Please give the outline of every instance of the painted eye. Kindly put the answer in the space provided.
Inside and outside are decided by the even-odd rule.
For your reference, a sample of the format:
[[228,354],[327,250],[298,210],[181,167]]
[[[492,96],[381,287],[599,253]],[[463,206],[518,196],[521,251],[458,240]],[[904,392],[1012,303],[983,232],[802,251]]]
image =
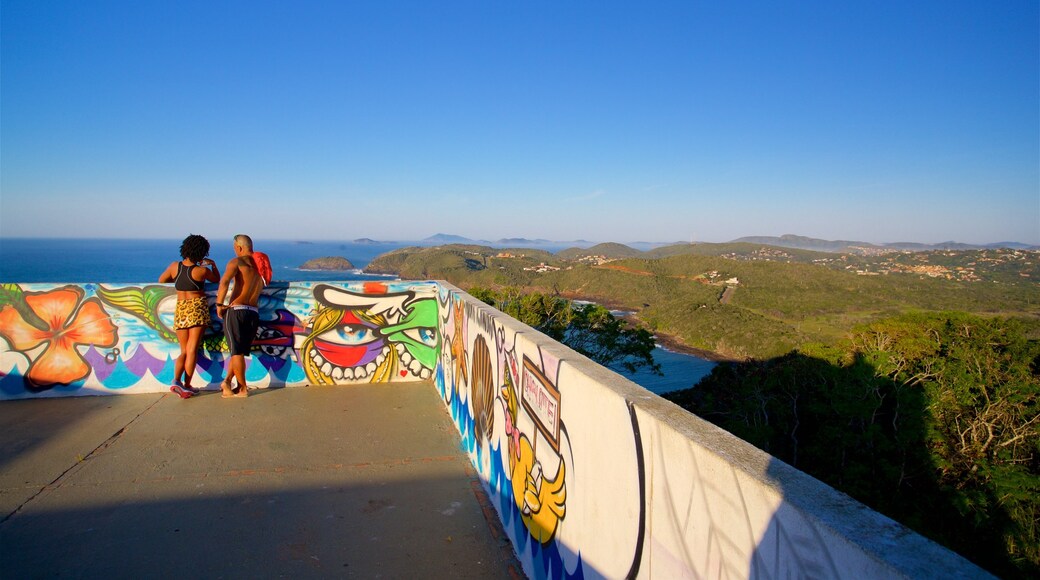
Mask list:
[[418,327],[405,330],[403,334],[415,341],[428,346],[436,346],[436,329],[429,327]]
[[331,343],[350,346],[354,346],[366,344],[374,341],[378,338],[371,328],[362,325],[352,324],[341,324],[336,327],[325,332],[318,336],[319,339]]

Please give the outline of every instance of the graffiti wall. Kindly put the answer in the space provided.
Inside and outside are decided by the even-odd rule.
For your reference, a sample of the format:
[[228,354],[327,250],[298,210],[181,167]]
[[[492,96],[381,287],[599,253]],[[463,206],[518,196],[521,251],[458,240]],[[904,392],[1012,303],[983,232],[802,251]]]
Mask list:
[[[99,284],[5,284],[0,287],[0,399],[161,391],[169,389],[180,348],[173,324],[176,293],[172,284],[115,285]],[[314,385],[423,380],[431,378],[441,341],[437,329],[437,285],[423,282],[329,283],[294,282],[273,284],[264,290],[259,303],[260,323],[247,364],[246,377],[250,387]],[[228,351],[221,321],[215,314],[215,290],[209,293],[212,323],[203,332],[194,387],[217,389],[222,379]]]
[[[291,283],[271,284],[260,298],[260,324],[245,373],[251,387],[432,380],[527,575],[532,578],[637,577],[985,577],[985,573],[956,555],[777,460],[447,284],[431,282],[353,283]],[[163,391],[169,388],[180,347],[172,323],[176,294],[171,285],[45,284],[0,284],[0,399]],[[204,332],[194,387],[216,389],[223,378],[227,349],[219,319],[211,311],[213,322]]]
[[462,444],[481,480],[527,574],[530,578],[881,577],[967,576],[979,570],[965,560],[606,369],[445,283],[438,294],[442,348],[436,365],[435,384],[461,436]]

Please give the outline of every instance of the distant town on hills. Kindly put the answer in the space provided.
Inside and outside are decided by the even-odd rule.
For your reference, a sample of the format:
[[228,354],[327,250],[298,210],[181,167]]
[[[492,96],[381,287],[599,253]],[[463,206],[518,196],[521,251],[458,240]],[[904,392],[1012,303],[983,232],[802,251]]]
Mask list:
[[[790,234],[779,236],[751,236],[738,238],[727,243],[747,243],[767,245],[785,248],[835,253],[850,253],[864,255],[874,255],[894,251],[972,250],[995,249],[1040,250],[1040,246],[1008,241],[988,244],[968,244],[951,241],[934,244],[911,242],[901,242],[882,244],[858,241],[840,240],[826,240]],[[601,243],[587,240],[556,241],[543,239],[505,238],[494,241],[473,239],[453,234],[438,233],[413,243],[420,245],[466,244],[499,247],[528,247],[537,248],[546,246],[588,248]],[[652,242],[638,241],[625,244],[630,247],[641,250],[647,250],[674,245],[691,244],[685,241],[667,242]],[[355,240],[354,243],[367,244],[389,243],[364,238]],[[706,242],[692,242],[697,244]]]

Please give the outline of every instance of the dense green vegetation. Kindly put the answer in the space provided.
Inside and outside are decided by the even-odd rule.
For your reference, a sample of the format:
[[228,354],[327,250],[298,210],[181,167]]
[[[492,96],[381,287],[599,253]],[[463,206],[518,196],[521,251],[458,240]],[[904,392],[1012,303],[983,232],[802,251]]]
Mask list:
[[[503,251],[481,246],[449,246],[399,250],[375,260],[366,270],[397,273],[404,278],[445,279],[465,289],[478,286],[494,289],[516,287],[535,292],[594,301],[609,306],[630,310],[651,331],[674,337],[689,346],[732,359],[777,357],[806,342],[831,343],[844,337],[855,325],[892,316],[910,310],[942,311],[949,310],[1024,318],[1036,332],[1040,325],[1040,254],[1023,252],[967,251],[958,262],[975,269],[980,281],[966,281],[906,273],[868,276],[814,260],[834,260],[836,254],[764,247],[751,244],[683,244],[643,253],[649,257],[670,249],[686,251],[661,258],[629,258],[596,265],[563,260],[537,250],[511,250],[512,257],[498,257]],[[926,252],[925,260],[949,261],[951,252]],[[790,261],[777,261],[775,250],[794,256]],[[538,272],[534,269],[542,263],[557,270]],[[733,287],[726,303],[721,300],[727,287]],[[849,260],[865,260],[869,258],[850,256]],[[854,269],[867,267],[860,261]]]
[[[571,252],[572,260],[515,250],[508,259],[488,247],[456,246],[413,250],[387,259],[402,277],[445,279],[486,299],[564,342],[573,313],[565,312],[562,299],[580,298],[631,311],[646,328],[730,360],[692,389],[668,396],[677,403],[1005,577],[1040,577],[1040,252],[983,250],[847,255],[740,244],[681,244],[622,259],[581,259],[602,254]],[[608,247],[618,257],[630,254],[619,247]]]
[[557,252],[556,257],[561,260],[578,260],[584,257],[595,256],[601,256],[609,258],[621,258],[638,257],[643,253],[626,245],[615,243],[601,243],[585,249],[579,248],[569,248]]
[[693,389],[665,395],[678,404],[953,549],[1001,576],[1038,577],[1040,568],[1040,342],[1026,339],[1025,327],[1017,321],[955,313],[913,313],[858,327],[836,346],[807,345],[772,360],[722,364]]
[[471,295],[564,344],[604,366],[630,373],[645,368],[660,374],[660,368],[651,354],[656,345],[653,335],[645,329],[631,327],[625,322],[615,317],[604,307],[594,304],[576,305],[562,298],[539,293],[525,293],[517,288],[507,288],[499,291],[478,287],[469,289]]

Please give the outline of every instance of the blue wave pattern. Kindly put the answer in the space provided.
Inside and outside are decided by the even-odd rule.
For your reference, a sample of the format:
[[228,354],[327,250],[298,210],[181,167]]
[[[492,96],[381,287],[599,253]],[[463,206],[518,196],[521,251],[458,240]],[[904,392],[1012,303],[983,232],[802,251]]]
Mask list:
[[[459,391],[453,377],[449,388],[445,374],[444,361],[440,358],[434,376],[435,385],[442,399],[446,403],[450,415],[460,434],[460,447],[470,458],[471,462],[500,517],[503,526],[526,573],[537,580],[548,579],[584,579],[584,565],[580,553],[576,554],[577,566],[573,572],[567,571],[559,540],[554,540],[544,545],[532,538],[521,517],[521,512],[513,500],[512,482],[508,467],[502,459],[501,447],[483,447],[477,444],[475,434],[475,421],[468,402],[462,402],[461,397],[452,395]],[[490,453],[489,474],[482,473],[485,453]]]

